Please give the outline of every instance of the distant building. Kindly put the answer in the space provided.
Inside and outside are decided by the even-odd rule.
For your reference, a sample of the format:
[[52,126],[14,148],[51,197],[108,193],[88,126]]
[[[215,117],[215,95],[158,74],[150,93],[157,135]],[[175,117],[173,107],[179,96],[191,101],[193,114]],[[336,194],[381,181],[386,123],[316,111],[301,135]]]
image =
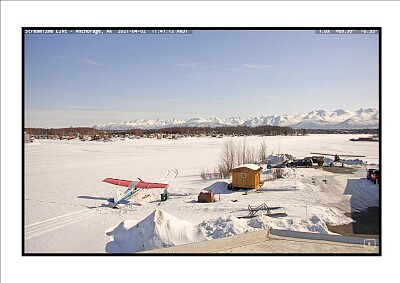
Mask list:
[[259,166],[254,164],[243,164],[232,169],[232,188],[235,189],[257,189],[260,185],[260,172],[262,171],[262,167]]

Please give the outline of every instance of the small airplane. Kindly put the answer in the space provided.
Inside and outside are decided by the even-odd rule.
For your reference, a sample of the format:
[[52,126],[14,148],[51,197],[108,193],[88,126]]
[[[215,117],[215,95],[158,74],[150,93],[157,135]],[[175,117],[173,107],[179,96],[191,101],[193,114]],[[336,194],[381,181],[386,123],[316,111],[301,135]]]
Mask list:
[[138,177],[139,181],[134,181],[118,179],[110,178],[106,178],[101,182],[104,182],[119,186],[128,187],[125,191],[122,196],[117,192],[117,197],[109,199],[110,206],[114,207],[118,207],[119,204],[126,204],[127,200],[138,194],[142,189],[168,189],[169,185],[170,184],[145,182]]
[[[311,154],[319,155],[330,156],[334,156],[334,161],[330,163],[330,166],[334,166],[338,164],[338,163],[341,164],[342,168],[344,166],[343,161],[348,157],[364,157],[366,156],[357,155],[353,155],[335,154],[323,153],[319,153],[311,152]],[[340,158],[340,156],[345,157],[344,159]]]

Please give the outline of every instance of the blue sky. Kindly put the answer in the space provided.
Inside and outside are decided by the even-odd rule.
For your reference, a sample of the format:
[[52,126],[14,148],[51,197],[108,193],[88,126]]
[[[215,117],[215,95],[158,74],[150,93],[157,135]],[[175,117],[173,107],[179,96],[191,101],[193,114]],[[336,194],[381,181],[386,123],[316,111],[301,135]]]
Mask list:
[[162,119],[204,117],[252,117],[263,115],[297,114],[301,112],[323,109],[332,111],[340,108],[352,111],[364,107],[378,107],[379,99],[379,52],[377,35],[317,35],[312,31],[195,31],[189,35],[25,35],[25,127],[51,127],[92,126],[96,124],[127,121],[137,119]]

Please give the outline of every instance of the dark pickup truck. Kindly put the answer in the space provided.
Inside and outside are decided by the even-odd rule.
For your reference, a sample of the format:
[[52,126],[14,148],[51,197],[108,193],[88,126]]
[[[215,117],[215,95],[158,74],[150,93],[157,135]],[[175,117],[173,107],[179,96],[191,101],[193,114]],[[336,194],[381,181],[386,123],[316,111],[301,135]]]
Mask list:
[[313,165],[312,160],[308,159],[303,159],[301,160],[296,160],[292,163],[294,163],[294,167],[312,167]]
[[308,159],[300,159],[302,160],[287,161],[283,163],[279,167],[312,167],[313,165],[313,164],[312,160]]

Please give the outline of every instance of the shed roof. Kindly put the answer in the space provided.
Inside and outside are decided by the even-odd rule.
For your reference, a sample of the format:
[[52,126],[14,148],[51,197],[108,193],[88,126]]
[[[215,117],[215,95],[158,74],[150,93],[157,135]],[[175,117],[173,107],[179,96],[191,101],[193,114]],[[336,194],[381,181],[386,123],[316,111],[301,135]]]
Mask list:
[[261,171],[262,169],[263,168],[255,164],[243,164],[239,166],[233,168],[232,170],[243,168],[247,168],[254,171]]

